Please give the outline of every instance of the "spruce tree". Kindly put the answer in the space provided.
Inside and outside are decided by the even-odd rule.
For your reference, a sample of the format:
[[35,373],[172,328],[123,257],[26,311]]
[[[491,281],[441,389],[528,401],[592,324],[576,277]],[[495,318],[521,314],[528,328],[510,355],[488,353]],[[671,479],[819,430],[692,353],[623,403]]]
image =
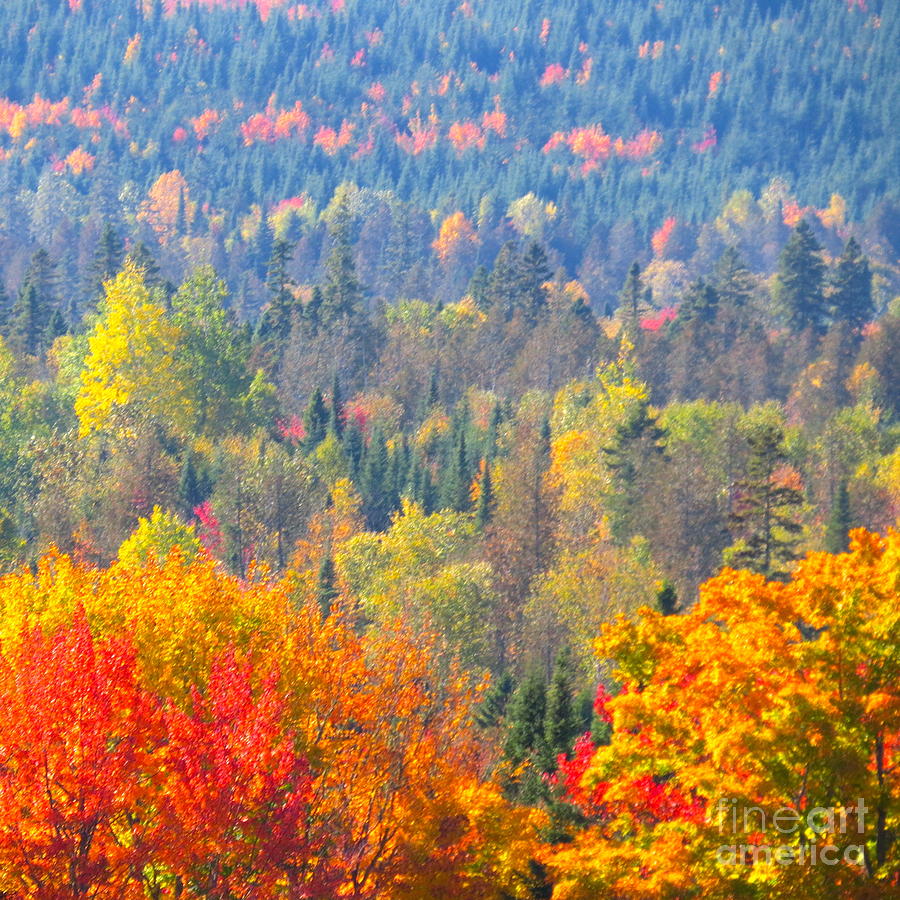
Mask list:
[[727,305],[733,308],[741,308],[747,305],[751,299],[755,284],[754,278],[735,247],[728,247],[723,252],[715,266],[711,283],[722,305]]
[[3,282],[2,277],[0,277],[0,335],[8,336],[13,304]]
[[44,328],[42,345],[49,348],[57,338],[67,333],[68,329],[68,325],[61,311],[57,308],[52,310],[47,324]]
[[442,504],[444,508],[462,512],[467,511],[471,506],[470,487],[470,469],[466,445],[465,429],[460,427],[457,431],[456,440],[451,443],[451,450],[443,479]]
[[118,233],[111,223],[105,222],[99,241],[87,270],[85,290],[89,302],[93,302],[103,296],[103,284],[114,277],[121,270],[124,256],[124,244]]
[[715,320],[718,310],[718,295],[715,289],[701,278],[688,287],[678,311],[677,322],[679,326],[694,322],[709,324]]
[[303,420],[305,435],[303,441],[304,448],[307,453],[311,452],[326,438],[328,430],[329,413],[326,407],[321,389],[316,388],[311,396],[304,413]]
[[560,754],[569,754],[581,729],[580,717],[576,710],[574,694],[574,669],[571,651],[566,647],[559,652],[546,696],[546,710],[544,726],[545,760],[544,771],[552,771],[555,767],[555,762]]
[[513,692],[515,684],[514,680],[509,673],[504,673],[501,677],[492,680],[478,708],[475,719],[480,728],[493,728],[500,724],[506,713],[510,698]]
[[164,284],[157,261],[143,242],[138,241],[126,255],[126,261],[132,263],[143,271],[145,285],[149,288],[162,288]]
[[253,239],[251,247],[251,258],[257,275],[261,278],[265,278],[269,261],[271,257],[274,243],[274,236],[266,216],[262,215],[259,225]]
[[636,341],[640,333],[640,327],[641,309],[644,302],[646,293],[642,278],[640,265],[636,260],[631,266],[619,296],[619,306],[622,312],[626,330],[632,341]]
[[344,427],[344,403],[337,374],[333,375],[329,405],[329,413],[328,430],[339,438],[343,435]]
[[40,345],[44,330],[44,315],[40,305],[38,292],[36,286],[29,282],[25,282],[13,307],[10,319],[8,336],[11,347],[20,354],[27,355],[32,355],[36,353]]
[[476,268],[470,280],[467,290],[468,295],[471,296],[477,307],[482,310],[486,310],[489,304],[490,288],[489,271],[485,265],[479,264]]
[[505,318],[510,318],[517,304],[521,288],[521,261],[514,242],[509,242],[504,244],[497,255],[491,272],[488,278],[487,293],[487,307],[498,307],[502,312]]
[[360,476],[360,489],[363,499],[363,509],[369,528],[375,531],[381,531],[388,527],[391,515],[399,506],[399,499],[393,489],[390,459],[386,441],[380,429],[376,428],[371,437],[364,456]]
[[783,428],[776,423],[764,422],[753,426],[747,437],[750,452],[745,478],[738,483],[739,494],[730,517],[730,527],[738,542],[725,552],[729,564],[763,574],[768,577],[785,575],[788,564],[796,558],[795,548],[802,530],[798,515],[804,501],[802,489],[788,479],[779,478],[779,471],[786,462]]
[[825,265],[821,257],[821,249],[808,223],[804,219],[796,226],[779,257],[776,292],[790,328],[796,332],[810,327],[817,331],[822,331],[828,325],[823,292]]
[[657,607],[662,614],[666,616],[672,615],[676,613],[678,609],[679,603],[676,589],[673,583],[665,578],[656,593]]
[[192,453],[188,452],[182,465],[179,481],[179,495],[183,512],[188,518],[193,515],[194,509],[203,502],[208,493],[208,486],[197,470]]
[[323,619],[327,618],[330,614],[333,603],[339,595],[337,587],[337,576],[333,557],[329,552],[323,558],[318,572],[316,586],[316,597]]
[[281,347],[286,342],[290,334],[296,302],[291,289],[293,282],[287,272],[287,267],[293,251],[292,246],[286,241],[279,239],[274,241],[266,272],[266,284],[270,298],[269,304],[261,317],[257,330],[258,340],[273,341]]
[[480,488],[476,513],[476,521],[479,529],[483,530],[489,522],[493,513],[493,502],[494,502],[490,463],[485,459],[483,475],[481,479]]
[[831,277],[831,288],[830,303],[834,318],[847,323],[853,328],[860,328],[873,318],[874,306],[872,296],[872,276],[867,258],[863,256],[859,245],[852,236],[847,242]]
[[547,703],[547,690],[545,680],[539,669],[532,669],[525,677],[514,693],[508,708],[508,732],[505,745],[505,756],[514,765],[519,765],[537,754],[543,754]]
[[546,253],[541,245],[535,241],[530,244],[521,260],[519,278],[519,303],[524,310],[526,316],[529,321],[534,321],[546,307],[547,301],[547,292],[544,286],[551,278],[552,274],[549,267]]
[[849,549],[849,531],[853,527],[847,483],[842,480],[838,485],[833,501],[826,527],[825,544],[825,550],[831,554],[844,553]]
[[344,451],[350,464],[350,472],[353,482],[359,482],[363,459],[365,452],[365,440],[361,429],[355,417],[346,422],[342,442]]
[[420,420],[425,420],[432,412],[439,402],[440,397],[439,382],[439,371],[438,366],[436,363],[432,368],[427,389],[423,397],[420,415]]
[[357,276],[351,241],[351,219],[348,205],[344,198],[340,203],[331,227],[332,249],[325,265],[326,277],[322,290],[322,305],[321,318],[327,324],[345,317],[353,317],[361,312],[364,293],[363,286]]

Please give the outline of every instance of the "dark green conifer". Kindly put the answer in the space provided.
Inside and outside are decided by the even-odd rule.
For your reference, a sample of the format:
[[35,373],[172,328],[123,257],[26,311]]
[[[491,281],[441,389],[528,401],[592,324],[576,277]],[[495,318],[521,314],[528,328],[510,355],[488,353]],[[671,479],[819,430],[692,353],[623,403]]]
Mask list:
[[316,597],[323,619],[327,618],[331,613],[332,605],[339,595],[337,587],[337,576],[333,556],[329,553],[323,557],[318,573],[316,587]]
[[312,452],[327,436],[329,417],[329,413],[324,401],[321,389],[316,388],[311,396],[304,413],[303,420],[305,435],[303,441],[303,445],[306,452]]
[[825,551],[835,554],[846,552],[849,548],[849,532],[853,526],[850,505],[849,494],[846,481],[841,480],[836,490],[826,527],[825,544]]
[[853,328],[860,328],[873,318],[874,306],[872,296],[872,276],[868,261],[855,239],[850,236],[838,261],[832,276],[830,302],[834,318],[845,322]]
[[480,485],[480,490],[476,512],[476,520],[479,528],[483,530],[492,517],[494,500],[490,464],[486,459],[484,462],[484,469]]
[[729,552],[731,564],[771,577],[785,575],[789,563],[796,559],[795,549],[802,529],[799,519],[799,511],[803,504],[803,490],[789,481],[776,477],[786,461],[783,428],[779,425],[768,421],[754,425],[747,437],[750,453],[745,477],[739,484],[739,493],[730,518],[730,527],[738,542]]
[[330,230],[332,241],[332,250],[325,264],[326,278],[322,290],[322,320],[328,324],[344,317],[353,317],[361,312],[364,294],[363,286],[357,275],[351,240],[351,217],[346,200],[341,200]]
[[793,331],[800,331],[810,327],[817,331],[823,331],[827,324],[827,313],[823,292],[825,265],[821,257],[822,248],[817,241],[810,226],[805,219],[799,222],[779,256],[777,280],[777,295],[789,325]]
[[555,767],[555,761],[559,755],[571,753],[574,742],[581,730],[580,718],[576,709],[574,693],[574,666],[570,648],[564,647],[558,655],[549,687],[546,696],[546,710],[544,726],[545,762],[545,771],[552,771]]

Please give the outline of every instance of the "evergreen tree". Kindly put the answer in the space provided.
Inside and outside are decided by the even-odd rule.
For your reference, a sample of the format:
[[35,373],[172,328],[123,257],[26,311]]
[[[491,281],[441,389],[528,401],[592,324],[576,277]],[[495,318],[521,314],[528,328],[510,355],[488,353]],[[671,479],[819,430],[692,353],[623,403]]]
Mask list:
[[8,334],[10,346],[20,354],[29,355],[35,354],[38,350],[44,330],[44,313],[41,309],[38,292],[36,286],[29,282],[25,282],[13,307],[11,315]]
[[269,262],[272,256],[274,241],[274,236],[266,216],[262,215],[251,245],[251,259],[257,274],[261,278],[265,278]]
[[497,443],[499,436],[499,430],[503,420],[503,415],[501,407],[499,403],[496,402],[492,410],[485,439],[485,456],[488,461],[492,460],[496,452]]
[[333,374],[329,406],[329,415],[328,430],[339,438],[342,436],[344,429],[344,403],[337,374]]
[[794,229],[779,258],[777,281],[777,294],[791,330],[799,331],[811,326],[816,331],[824,330],[827,318],[823,293],[825,265],[821,257],[821,247],[817,242],[810,226],[804,218]]
[[353,317],[361,312],[364,293],[363,286],[357,276],[351,241],[351,221],[349,209],[346,200],[342,198],[331,227],[332,249],[325,265],[326,277],[322,290],[322,318],[324,322],[329,323],[345,317]]
[[337,576],[333,557],[329,552],[323,558],[318,572],[316,586],[316,597],[323,619],[327,618],[331,612],[332,605],[339,595],[337,587]]
[[476,713],[476,722],[482,729],[497,727],[504,718],[515,685],[514,678],[507,672],[497,679],[493,679],[485,693]]
[[181,503],[182,509],[186,517],[190,518],[193,514],[194,509],[204,501],[210,492],[210,486],[207,479],[198,472],[192,453],[188,452],[185,457],[180,474],[178,492]]
[[442,507],[460,512],[467,511],[471,506],[470,489],[471,482],[470,469],[466,445],[465,428],[459,428],[446,466],[443,478]]
[[547,299],[547,292],[544,286],[551,278],[552,274],[549,267],[546,253],[541,245],[535,241],[530,244],[521,260],[519,277],[520,285],[519,291],[520,297],[519,301],[529,321],[534,321],[546,307]]
[[514,765],[519,765],[537,754],[542,754],[544,747],[545,723],[547,704],[547,689],[544,677],[538,669],[532,669],[525,677],[513,695],[508,708],[508,731],[505,746],[505,756]]
[[380,429],[375,428],[365,452],[360,475],[360,489],[363,499],[363,509],[369,528],[375,531],[383,531],[390,523],[390,516],[398,508],[399,500],[393,488],[391,464],[386,441]]
[[351,466],[351,477],[356,481],[360,472],[366,446],[363,432],[356,418],[352,416],[345,424],[343,436],[343,447]]
[[631,406],[622,422],[616,427],[613,440],[609,446],[603,448],[603,454],[607,465],[612,472],[615,489],[609,499],[612,530],[617,540],[624,541],[641,532],[638,517],[642,509],[642,498],[655,482],[653,465],[664,458],[666,450],[666,431],[658,425],[658,414],[650,405],[648,398],[644,397]]
[[423,398],[420,419],[423,420],[427,418],[438,404],[440,399],[439,380],[439,371],[436,363],[432,368],[429,378],[428,386]]
[[266,285],[271,300],[260,318],[256,335],[258,342],[273,342],[278,349],[282,349],[290,334],[296,302],[291,289],[293,282],[287,272],[287,266],[293,251],[292,246],[285,240],[279,239],[274,241],[271,254],[267,264]]
[[494,264],[488,279],[487,290],[487,306],[500,308],[505,318],[510,318],[517,304],[521,289],[521,262],[515,243],[510,241],[504,244],[495,258]]
[[872,276],[867,258],[863,256],[859,245],[852,236],[847,242],[834,270],[831,280],[831,291],[830,302],[834,318],[847,323],[853,328],[860,328],[873,318],[874,306],[872,296]]
[[103,284],[115,276],[121,270],[124,256],[124,244],[118,233],[111,223],[105,222],[99,241],[87,270],[87,276],[85,290],[88,299],[92,302],[103,296]]
[[480,485],[480,490],[476,514],[476,519],[479,529],[483,530],[490,520],[493,513],[493,502],[494,500],[490,464],[487,460],[485,460],[483,473]]
[[133,263],[143,271],[143,279],[146,286],[150,288],[163,288],[164,284],[157,261],[143,242],[138,241],[126,255],[126,261]]
[[826,527],[825,544],[826,552],[834,554],[846,552],[849,548],[849,532],[853,526],[850,505],[849,494],[846,481],[841,480],[836,490]]
[[715,320],[718,309],[718,295],[714,288],[701,278],[690,285],[679,308],[677,322],[680,326],[692,322],[708,324]]
[[622,310],[626,330],[632,341],[636,341],[640,333],[641,310],[646,298],[646,290],[643,282],[640,265],[636,260],[631,266],[619,297],[619,306]]
[[58,307],[59,301],[57,294],[59,283],[59,278],[56,266],[45,249],[41,248],[35,252],[31,259],[23,280],[23,284],[30,284],[37,290],[38,303],[44,317],[42,324],[45,328],[52,309]]
[[68,332],[68,326],[62,312],[57,308],[52,310],[47,324],[44,330],[42,344],[49,348],[57,338]]
[[656,597],[658,609],[663,615],[667,616],[675,614],[678,609],[679,603],[676,589],[673,583],[666,578],[660,586],[657,592]]
[[729,564],[759,572],[768,577],[784,575],[788,564],[796,558],[795,548],[802,529],[798,516],[804,501],[802,489],[780,470],[786,462],[783,428],[769,421],[753,425],[747,437],[750,452],[746,476],[738,485],[739,494],[730,518],[730,527],[738,542],[725,552]]
[[470,280],[467,290],[468,295],[470,295],[478,308],[482,310],[486,310],[489,304],[490,290],[490,278],[488,269],[485,265],[479,264],[476,268]]
[[0,277],[0,335],[7,336],[9,333],[10,322],[13,311],[13,304],[3,282],[2,277]]
[[573,661],[570,649],[566,646],[558,655],[546,697],[546,710],[544,726],[545,758],[545,771],[552,771],[555,767],[555,762],[559,755],[567,755],[571,750],[574,742],[581,730],[581,722],[575,706]]
[[311,452],[326,438],[328,430],[329,413],[324,401],[321,389],[316,388],[311,396],[304,413],[303,420],[305,435],[303,441],[305,452]]
[[738,309],[747,305],[752,297],[755,284],[754,278],[735,247],[728,247],[723,252],[715,266],[712,279],[712,285],[722,305],[726,305]]

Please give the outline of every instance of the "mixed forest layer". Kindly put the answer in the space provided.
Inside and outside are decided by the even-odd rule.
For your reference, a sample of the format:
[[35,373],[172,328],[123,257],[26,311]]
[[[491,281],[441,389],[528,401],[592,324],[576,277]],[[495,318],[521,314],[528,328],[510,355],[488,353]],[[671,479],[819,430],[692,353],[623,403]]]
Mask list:
[[[128,2],[18,0],[0,5],[0,569],[0,898],[468,898],[489,900],[894,897],[900,889],[900,641],[900,207],[896,191],[899,10],[877,0],[577,2]],[[786,833],[771,816],[794,809],[806,824]],[[763,810],[763,822],[723,818],[722,811]],[[838,854],[834,865],[810,863],[812,851]]]

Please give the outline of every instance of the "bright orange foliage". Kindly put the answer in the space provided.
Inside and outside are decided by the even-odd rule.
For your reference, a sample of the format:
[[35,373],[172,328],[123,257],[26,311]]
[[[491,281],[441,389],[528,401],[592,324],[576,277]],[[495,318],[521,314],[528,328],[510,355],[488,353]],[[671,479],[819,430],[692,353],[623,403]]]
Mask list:
[[439,123],[436,115],[433,112],[425,123],[418,114],[408,122],[408,133],[397,134],[396,143],[406,152],[414,156],[434,147],[437,143],[439,135]]
[[663,256],[677,222],[676,218],[672,217],[668,217],[663,224],[652,236],[651,242],[654,253],[658,258]]
[[[186,563],[176,552],[165,561],[90,570],[61,555],[44,558],[37,571],[0,577],[0,774],[0,891],[13,898],[267,897],[437,898],[455,890],[467,898],[521,897],[542,815],[509,807],[498,789],[482,778],[482,749],[473,739],[471,709],[478,692],[453,668],[435,666],[433,638],[387,623],[369,634],[340,602],[324,620],[318,604],[294,577],[276,585],[225,576],[209,558]],[[345,533],[336,520],[333,537]]]
[[[579,743],[573,761],[562,760],[561,777],[571,799],[593,822],[571,845],[561,846],[550,864],[558,879],[555,898],[698,896],[717,898],[861,898],[893,896],[900,868],[900,855],[886,835],[900,823],[900,771],[895,763],[900,740],[900,533],[891,532],[884,538],[858,529],[847,555],[810,554],[787,583],[766,582],[761,576],[727,570],[703,586],[699,603],[686,615],[664,616],[645,608],[635,620],[622,618],[605,629],[597,645],[601,656],[611,660],[621,689],[615,698],[598,697],[598,713],[612,723],[611,743],[596,748],[587,738]],[[813,848],[823,855],[817,865],[810,862]]]
[[441,262],[448,263],[464,246],[477,244],[479,239],[471,223],[460,210],[446,217],[440,228],[438,236],[432,246]]
[[562,82],[568,77],[568,70],[558,63],[554,63],[547,66],[539,82],[542,87],[545,87]]
[[461,154],[471,148],[483,149],[485,145],[485,134],[476,123],[469,121],[451,124],[448,136],[457,153]]

